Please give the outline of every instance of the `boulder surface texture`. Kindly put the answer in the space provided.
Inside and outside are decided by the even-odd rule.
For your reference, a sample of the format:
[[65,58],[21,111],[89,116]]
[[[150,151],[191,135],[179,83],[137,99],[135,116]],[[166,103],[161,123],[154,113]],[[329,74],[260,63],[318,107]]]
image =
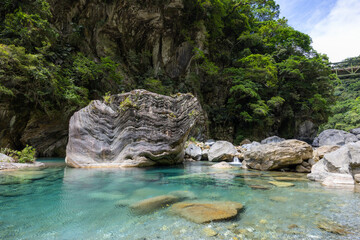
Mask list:
[[174,204],[171,208],[171,212],[184,218],[190,221],[197,223],[205,223],[213,221],[219,221],[229,219],[235,217],[238,213],[243,207],[242,203],[234,202],[222,202],[202,203],[198,203],[183,202]]
[[201,160],[202,156],[202,151],[200,147],[196,146],[196,144],[192,143],[185,149],[185,154],[196,160]]
[[190,94],[178,94],[171,97],[157,94],[143,90],[135,90],[131,92],[112,96],[102,101],[98,100],[92,102],[86,107],[75,113],[70,120],[69,129],[69,140],[66,152],[66,162],[68,166],[75,167],[139,167],[160,164],[168,165],[182,162],[184,157],[184,145],[190,131],[202,114],[201,106],[195,97]]
[[209,150],[208,157],[209,161],[215,162],[224,161],[232,161],[233,159],[237,154],[238,153],[236,149],[232,143],[225,141],[218,141],[214,144],[213,144]]
[[282,138],[281,138],[277,136],[273,136],[269,137],[261,141],[261,144],[275,143],[284,141],[286,139]]
[[312,145],[316,147],[318,147],[326,145],[335,145],[342,146],[350,142],[354,142],[358,141],[358,138],[353,134],[342,130],[332,129],[327,129],[320,133],[318,137],[315,138]]
[[305,160],[312,158],[313,151],[311,146],[305,142],[297,140],[286,140],[281,142],[265,144],[254,147],[250,150],[244,153],[244,160],[243,165],[245,165],[249,168],[266,171],[267,170],[273,170],[282,168],[287,167],[293,165],[301,164]]
[[360,141],[355,143],[349,143],[343,146],[337,150],[329,153],[325,154],[323,158],[319,161],[312,167],[311,172],[307,177],[311,180],[324,182],[324,185],[330,186],[330,185],[334,186],[355,185],[354,176],[360,173]]

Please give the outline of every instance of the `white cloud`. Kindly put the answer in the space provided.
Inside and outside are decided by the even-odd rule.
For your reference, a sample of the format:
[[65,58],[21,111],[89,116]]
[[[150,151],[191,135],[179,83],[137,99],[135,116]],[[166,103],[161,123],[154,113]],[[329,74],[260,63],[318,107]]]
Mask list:
[[315,25],[309,32],[313,40],[313,46],[318,52],[327,54],[329,57],[331,62],[337,62],[349,57],[360,56],[360,0],[338,0],[336,4],[327,16]]

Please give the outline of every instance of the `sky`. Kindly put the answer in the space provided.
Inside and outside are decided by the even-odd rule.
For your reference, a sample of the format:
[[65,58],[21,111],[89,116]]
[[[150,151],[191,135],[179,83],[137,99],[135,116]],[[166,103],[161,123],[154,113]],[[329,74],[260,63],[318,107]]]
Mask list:
[[329,58],[330,62],[338,62],[350,57],[360,56],[360,0],[275,0],[280,6],[280,17],[284,17],[288,20],[288,24],[295,29],[310,35],[313,41],[312,45],[314,49],[321,53],[326,54]]

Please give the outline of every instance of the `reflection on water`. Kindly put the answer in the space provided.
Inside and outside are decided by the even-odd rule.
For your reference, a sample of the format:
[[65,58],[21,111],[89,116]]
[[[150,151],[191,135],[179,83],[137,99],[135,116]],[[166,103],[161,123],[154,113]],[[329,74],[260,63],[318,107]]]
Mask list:
[[[191,163],[176,167],[140,169],[77,169],[67,168],[59,161],[46,161],[49,167],[42,169],[0,173],[0,239],[242,239],[360,239],[360,193],[323,188],[317,183],[305,181],[305,175],[274,172],[255,172],[238,169],[232,170],[218,170],[210,168],[210,163]],[[141,200],[179,190],[193,192],[197,199],[192,201],[236,201],[245,204],[245,210],[236,218],[230,221],[216,222],[208,224],[196,224],[170,214],[166,208],[141,216],[133,215],[128,206]],[[341,236],[319,229],[317,225],[323,221],[333,221],[347,229],[349,235]],[[295,187],[281,188],[271,185],[268,181],[283,181],[294,183]],[[204,232],[204,227],[209,227],[217,233],[216,237],[208,237]]]

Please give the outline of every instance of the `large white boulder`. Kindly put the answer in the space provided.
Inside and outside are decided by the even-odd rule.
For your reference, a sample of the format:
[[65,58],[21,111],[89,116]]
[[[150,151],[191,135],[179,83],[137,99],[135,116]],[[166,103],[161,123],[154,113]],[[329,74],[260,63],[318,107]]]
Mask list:
[[209,150],[208,157],[209,161],[215,162],[224,161],[232,161],[233,159],[237,154],[238,153],[236,149],[232,143],[225,141],[218,141],[214,144],[213,144]]

